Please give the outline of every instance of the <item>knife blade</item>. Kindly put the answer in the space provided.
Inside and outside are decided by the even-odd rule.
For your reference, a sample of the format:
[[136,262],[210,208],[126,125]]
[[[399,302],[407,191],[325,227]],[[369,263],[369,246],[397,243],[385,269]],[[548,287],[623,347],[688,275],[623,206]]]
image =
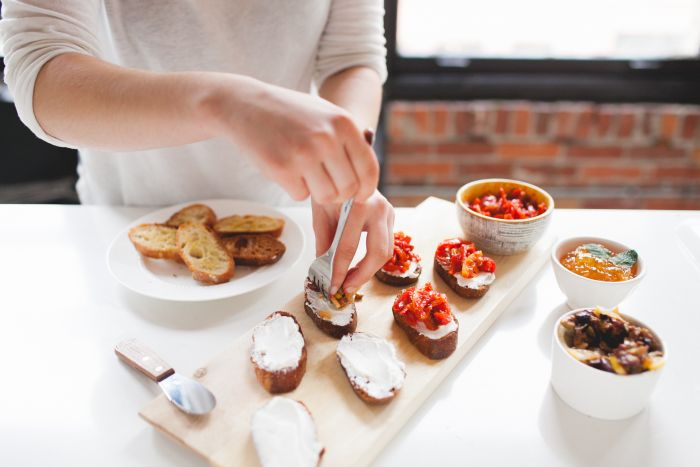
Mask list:
[[197,381],[179,374],[153,351],[135,339],[130,339],[118,343],[114,349],[117,356],[128,365],[144,374],[159,385],[169,401],[182,411],[192,415],[203,415],[210,412],[216,405],[216,398],[206,387]]

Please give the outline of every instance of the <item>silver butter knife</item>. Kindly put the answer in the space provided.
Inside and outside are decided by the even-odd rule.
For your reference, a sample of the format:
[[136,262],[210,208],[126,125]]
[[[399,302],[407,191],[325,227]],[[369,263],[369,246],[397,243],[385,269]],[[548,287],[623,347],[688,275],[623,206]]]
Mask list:
[[176,373],[174,369],[152,351],[135,339],[130,339],[117,344],[114,349],[117,356],[128,365],[136,369],[154,381],[158,383],[168,400],[185,413],[193,415],[202,415],[210,412],[216,406],[216,398],[204,385],[192,379]]

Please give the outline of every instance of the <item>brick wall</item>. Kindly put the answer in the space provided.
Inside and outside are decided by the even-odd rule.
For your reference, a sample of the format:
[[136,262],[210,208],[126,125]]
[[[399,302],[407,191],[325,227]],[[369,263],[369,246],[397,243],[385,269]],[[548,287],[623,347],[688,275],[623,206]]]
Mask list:
[[468,181],[490,177],[516,178],[540,185],[552,194],[560,207],[605,208],[700,209],[700,107],[683,105],[558,103],[479,101],[475,102],[393,102],[387,108],[387,141],[384,174],[384,191],[397,206],[414,205],[430,194],[453,200],[457,188]]

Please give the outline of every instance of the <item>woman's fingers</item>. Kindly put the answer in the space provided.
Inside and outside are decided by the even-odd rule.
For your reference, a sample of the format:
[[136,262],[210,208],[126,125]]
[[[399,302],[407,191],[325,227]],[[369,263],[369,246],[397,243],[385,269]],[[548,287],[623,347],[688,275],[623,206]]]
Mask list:
[[324,253],[329,249],[333,239],[337,225],[337,216],[333,210],[312,201],[312,214],[313,226],[315,237],[316,256],[318,257]]
[[377,216],[370,219],[367,228],[367,251],[365,256],[357,265],[353,270],[348,273],[343,284],[343,289],[348,293],[353,293],[357,291],[361,285],[369,281],[374,274],[386,263],[390,256],[390,245],[393,245],[393,234],[388,228],[387,216]]
[[343,136],[343,145],[350,161],[358,178],[359,184],[355,197],[357,201],[364,202],[373,194],[377,187],[379,179],[379,165],[374,152],[362,131],[361,132],[351,120],[342,124],[339,129]]
[[341,151],[333,157],[329,157],[324,160],[324,165],[328,173],[330,174],[339,197],[339,201],[343,201],[355,196],[360,185],[359,177],[350,161],[347,153],[341,147]]
[[312,199],[316,202],[322,204],[328,204],[338,202],[338,193],[330,176],[323,165],[319,163],[311,163],[302,169],[303,178],[310,192]]
[[348,217],[343,234],[336,250],[332,267],[331,290],[331,294],[335,293],[343,284],[345,280],[351,263],[355,255],[361,236],[365,220],[365,217],[362,206],[353,205]]

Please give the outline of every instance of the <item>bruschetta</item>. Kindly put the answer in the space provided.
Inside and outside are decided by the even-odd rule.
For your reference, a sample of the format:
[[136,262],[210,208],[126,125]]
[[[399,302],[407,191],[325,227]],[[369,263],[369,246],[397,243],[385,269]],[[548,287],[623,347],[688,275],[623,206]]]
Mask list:
[[180,251],[177,245],[176,236],[177,229],[166,225],[158,224],[142,224],[130,229],[128,235],[130,240],[138,252],[143,256],[156,259],[167,259],[180,261]]
[[411,287],[403,290],[396,298],[392,307],[393,316],[396,323],[406,334],[410,341],[422,354],[431,359],[444,359],[453,353],[457,346],[459,323],[451,311],[445,295],[434,290],[432,285],[429,281],[421,288]]
[[166,225],[177,228],[178,227],[186,222],[201,223],[211,228],[216,223],[217,219],[215,212],[208,206],[203,204],[193,204],[183,208],[175,213],[166,221]]
[[474,243],[460,238],[454,238],[445,240],[439,244],[436,250],[434,260],[434,268],[443,281],[459,295],[466,298],[480,298],[486,294],[495,279],[496,264],[493,259],[484,255],[482,251],[477,249]]
[[235,264],[223,246],[219,238],[210,228],[203,224],[190,222],[186,222],[178,227],[176,235],[177,244],[180,251],[180,256],[191,272],[194,279],[207,284],[218,284],[228,282],[235,273]]
[[252,342],[250,357],[259,383],[269,392],[275,394],[293,391],[300,383],[306,371],[307,354],[304,337],[298,322],[292,314],[284,311],[277,311],[268,316],[265,320],[253,329]]
[[305,293],[304,308],[307,314],[319,329],[330,336],[338,339],[347,334],[355,331],[357,324],[357,313],[356,306],[354,302],[354,296],[351,297],[339,291],[335,296],[327,298],[311,280],[307,278],[304,287]]
[[413,251],[415,246],[411,244],[411,237],[402,232],[394,232],[394,241],[393,256],[375,275],[380,281],[390,285],[403,286],[409,285],[416,282],[421,274],[422,268],[420,262],[420,257]]
[[260,463],[264,467],[294,466],[303,467],[316,467],[320,462],[325,450],[318,439],[317,432],[312,416],[306,405],[299,401],[280,396],[275,396],[253,414],[251,421],[251,430],[253,441]]
[[398,358],[394,346],[386,340],[372,334],[361,332],[355,332],[342,337],[338,345],[336,352],[340,364],[353,390],[360,399],[371,405],[375,405],[387,403],[397,395],[402,387],[406,376],[405,365]]

